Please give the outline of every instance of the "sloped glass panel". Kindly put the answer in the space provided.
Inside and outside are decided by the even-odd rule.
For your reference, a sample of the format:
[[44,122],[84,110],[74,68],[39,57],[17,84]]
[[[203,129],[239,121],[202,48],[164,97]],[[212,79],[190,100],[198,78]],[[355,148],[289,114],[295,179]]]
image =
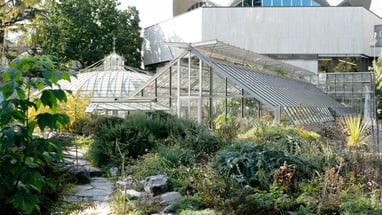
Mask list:
[[236,86],[235,87],[232,83],[228,82],[227,85],[227,96],[241,96],[241,92],[242,93],[240,88]]
[[167,70],[166,72],[156,79],[157,92],[157,96],[169,96],[170,94],[170,70]]
[[212,94],[216,96],[225,96],[226,92],[226,80],[220,77],[218,74],[214,73],[213,72],[212,85]]
[[199,85],[200,81],[199,83],[199,69],[197,69],[191,68],[190,77],[190,95],[195,95],[193,96],[199,95],[199,87],[200,89]]

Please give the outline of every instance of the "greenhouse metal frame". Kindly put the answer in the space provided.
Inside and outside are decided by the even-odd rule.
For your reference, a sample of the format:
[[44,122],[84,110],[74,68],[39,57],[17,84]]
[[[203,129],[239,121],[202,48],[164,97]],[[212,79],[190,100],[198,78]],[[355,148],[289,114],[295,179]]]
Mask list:
[[244,118],[254,117],[261,119],[271,119],[278,123],[284,122],[296,125],[303,125],[334,121],[336,115],[355,114],[355,111],[340,104],[312,84],[303,79],[309,72],[288,64],[219,41],[215,40],[197,43],[169,43],[168,46],[177,47],[184,50],[181,54],[165,66],[133,93],[118,102],[145,104],[141,110],[154,111],[156,107],[180,117],[193,119],[212,128],[215,120],[220,114],[226,117],[233,116]]

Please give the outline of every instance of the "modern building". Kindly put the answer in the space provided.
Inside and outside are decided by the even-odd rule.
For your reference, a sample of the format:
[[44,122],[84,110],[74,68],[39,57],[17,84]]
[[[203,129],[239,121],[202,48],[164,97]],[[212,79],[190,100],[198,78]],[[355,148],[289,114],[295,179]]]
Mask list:
[[348,71],[370,71],[374,54],[382,52],[380,47],[373,48],[374,34],[374,26],[382,24],[382,19],[369,10],[371,0],[347,0],[339,4],[347,6],[331,6],[324,0],[217,0],[213,1],[189,0],[173,0],[173,18],[144,29],[144,66],[150,70],[156,70],[177,56],[177,50],[167,46],[165,42],[183,42],[188,43],[213,40],[219,40],[238,47],[271,57],[287,63],[300,67],[313,73],[326,73]]

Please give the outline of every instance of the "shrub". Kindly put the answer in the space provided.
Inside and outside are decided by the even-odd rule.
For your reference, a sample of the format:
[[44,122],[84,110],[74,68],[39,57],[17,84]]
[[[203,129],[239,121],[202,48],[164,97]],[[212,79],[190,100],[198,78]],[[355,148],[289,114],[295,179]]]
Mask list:
[[269,149],[263,143],[236,143],[225,148],[217,153],[216,164],[219,171],[227,177],[233,177],[238,179],[236,180],[242,180],[246,183],[254,186],[258,186],[264,189],[273,181],[273,171],[278,168],[286,162],[288,164],[293,164],[297,165],[297,173],[300,179],[309,178],[312,176],[314,168],[303,160],[294,156],[289,156],[280,151]]
[[144,179],[147,177],[160,174],[165,175],[169,175],[169,174],[172,170],[173,169],[171,163],[170,166],[168,161],[160,157],[158,154],[154,153],[148,153],[141,156],[137,159],[132,161],[132,162],[129,168],[128,168],[130,172],[133,176],[136,181],[139,181]]
[[[51,205],[47,199],[57,199],[57,195],[61,190],[60,177],[56,177],[54,173],[61,173],[53,166],[63,163],[61,145],[53,141],[34,136],[33,131],[38,128],[42,132],[47,128],[53,130],[58,130],[69,123],[68,115],[56,113],[59,102],[65,102],[67,98],[65,92],[60,89],[52,89],[60,79],[70,80],[69,74],[58,69],[57,62],[52,57],[46,56],[31,57],[17,58],[1,73],[4,84],[0,88],[3,100],[1,101],[0,116],[0,199],[1,203],[0,208],[0,214],[37,214],[48,210]],[[28,117],[28,109],[38,110],[40,105],[48,107],[49,112],[39,113],[33,118]],[[32,91],[37,91],[33,96]]]
[[178,214],[183,213],[186,211],[195,211],[200,210],[204,208],[203,203],[203,199],[198,198],[196,197],[191,196],[183,198],[182,198],[180,202],[177,202],[172,205],[172,211]]
[[215,132],[219,137],[228,142],[230,142],[235,138],[236,138],[239,128],[239,124],[237,118],[237,117],[229,115],[229,116],[224,115],[226,114],[222,114],[218,116],[217,117],[214,122],[215,122],[214,129]]
[[195,158],[193,151],[187,148],[183,148],[178,145],[180,144],[176,144],[172,146],[162,145],[157,146],[156,150],[155,151],[162,159],[167,160],[172,167],[176,167],[180,165],[189,166],[194,164]]
[[191,167],[180,166],[170,175],[174,186],[174,189],[181,193],[185,196],[191,197],[197,200],[203,200],[199,207],[200,209],[205,208],[212,208],[216,210],[220,210],[224,208],[229,211],[228,204],[227,206],[225,202],[229,199],[236,194],[235,191],[234,186],[239,185],[231,180],[223,177],[219,173],[213,166],[210,162],[209,164],[205,165],[198,164]]

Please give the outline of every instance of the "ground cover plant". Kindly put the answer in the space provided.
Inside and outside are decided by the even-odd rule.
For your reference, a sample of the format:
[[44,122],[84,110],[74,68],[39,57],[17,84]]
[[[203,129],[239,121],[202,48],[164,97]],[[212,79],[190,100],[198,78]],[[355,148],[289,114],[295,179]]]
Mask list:
[[[202,214],[207,211],[211,214],[375,214],[382,212],[381,195],[381,179],[382,162],[381,158],[368,152],[366,147],[354,149],[348,147],[346,133],[339,123],[318,126],[315,132],[308,128],[277,125],[270,122],[253,120],[252,128],[236,129],[238,133],[236,137],[227,137],[192,122],[159,112],[133,116],[123,119],[111,117],[104,118],[99,120],[100,133],[95,129],[94,142],[90,147],[89,155],[97,165],[121,166],[121,156],[116,156],[115,145],[117,141],[126,153],[127,174],[135,181],[131,186],[141,192],[143,188],[139,182],[149,176],[160,174],[167,175],[171,182],[170,190],[179,192],[184,197],[172,206],[172,212],[179,214]],[[141,205],[133,201],[124,206],[120,200],[114,205],[117,215],[123,207],[132,214],[148,214],[161,211],[161,205]],[[238,121],[232,121],[236,128]],[[106,131],[106,127],[111,131]]]

